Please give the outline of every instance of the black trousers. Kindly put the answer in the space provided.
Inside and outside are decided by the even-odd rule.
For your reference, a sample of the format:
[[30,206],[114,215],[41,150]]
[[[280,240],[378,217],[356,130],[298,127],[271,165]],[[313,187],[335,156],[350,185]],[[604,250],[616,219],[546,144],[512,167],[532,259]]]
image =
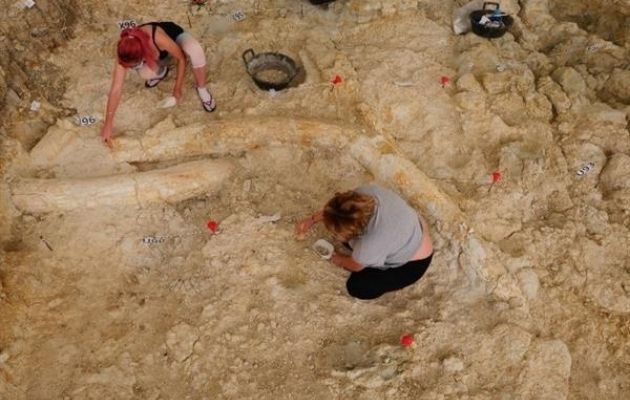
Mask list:
[[355,298],[364,299],[374,299],[379,297],[385,293],[401,289],[414,283],[422,277],[430,265],[433,255],[421,260],[417,260],[411,261],[399,267],[383,270],[367,267],[360,271],[351,273],[346,285],[349,294]]

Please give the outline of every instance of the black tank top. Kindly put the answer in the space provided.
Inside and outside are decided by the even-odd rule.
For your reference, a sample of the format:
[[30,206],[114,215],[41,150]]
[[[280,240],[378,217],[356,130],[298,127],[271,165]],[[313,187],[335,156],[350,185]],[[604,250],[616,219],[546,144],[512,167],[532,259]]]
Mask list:
[[156,27],[160,27],[174,42],[180,34],[184,32],[183,28],[175,23],[170,21],[161,21],[159,22],[151,22],[140,25],[140,27],[150,25],[152,28],[152,39],[155,46],[159,52],[159,59],[164,59],[168,56],[168,52],[164,50],[161,50],[155,41],[155,35]]

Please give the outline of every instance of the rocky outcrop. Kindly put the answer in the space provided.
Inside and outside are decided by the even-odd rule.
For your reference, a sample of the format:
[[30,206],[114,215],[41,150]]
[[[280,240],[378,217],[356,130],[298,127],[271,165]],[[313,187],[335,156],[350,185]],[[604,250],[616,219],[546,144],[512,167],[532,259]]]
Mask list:
[[25,7],[22,2],[16,2],[2,7],[7,16],[0,25],[0,54],[7,55],[0,58],[0,108],[3,114],[26,101],[30,101],[34,91],[39,96],[43,96],[45,101],[53,103],[58,101],[63,93],[64,84],[63,79],[49,79],[54,75],[61,77],[61,73],[57,71],[54,66],[46,61],[47,56],[52,50],[65,42],[71,37],[77,18],[79,4],[74,0],[69,1],[59,0],[37,0],[32,8]]

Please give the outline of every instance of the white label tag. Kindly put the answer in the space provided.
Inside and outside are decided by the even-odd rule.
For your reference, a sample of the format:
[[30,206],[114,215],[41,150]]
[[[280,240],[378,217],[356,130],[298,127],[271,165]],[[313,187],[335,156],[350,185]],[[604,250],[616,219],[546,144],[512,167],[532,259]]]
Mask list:
[[246,18],[246,14],[241,10],[236,10],[232,15],[233,20],[239,22],[245,19]]
[[35,4],[36,4],[34,0],[25,0],[23,3],[25,8],[29,8],[29,9],[35,6]]
[[149,235],[151,236],[145,236],[142,240],[143,243],[146,244],[154,244],[163,243],[166,239],[165,237],[153,236]]
[[583,176],[585,175],[593,169],[594,165],[594,163],[590,162],[584,165],[576,171],[576,175],[579,176]]
[[118,22],[118,25],[121,30],[122,30],[135,27],[138,25],[134,19],[130,19],[128,20],[123,20]]
[[98,121],[97,120],[94,116],[88,115],[86,116],[77,116],[75,120],[78,126],[89,126],[94,124]]

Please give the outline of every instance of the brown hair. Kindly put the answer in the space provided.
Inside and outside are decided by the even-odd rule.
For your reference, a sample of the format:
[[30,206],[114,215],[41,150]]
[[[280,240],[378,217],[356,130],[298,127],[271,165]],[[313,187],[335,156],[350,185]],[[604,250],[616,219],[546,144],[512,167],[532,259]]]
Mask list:
[[326,228],[341,239],[346,241],[362,234],[366,228],[374,212],[376,203],[375,199],[371,196],[354,191],[349,191],[341,193],[336,193],[334,197],[328,201],[323,210],[323,221]]

